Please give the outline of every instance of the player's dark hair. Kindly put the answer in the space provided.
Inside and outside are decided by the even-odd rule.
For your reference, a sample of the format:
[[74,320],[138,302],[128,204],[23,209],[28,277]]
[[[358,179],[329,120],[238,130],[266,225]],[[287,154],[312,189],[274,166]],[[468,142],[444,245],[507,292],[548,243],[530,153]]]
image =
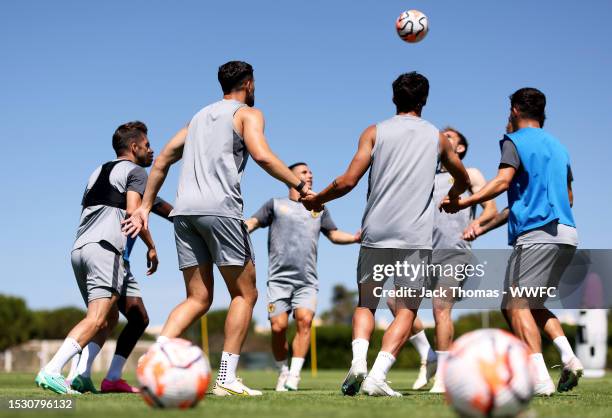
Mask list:
[[413,111],[420,112],[427,101],[429,90],[429,83],[426,77],[414,71],[413,72],[402,74],[393,82],[393,101],[397,108],[397,112],[409,112]]
[[114,133],[112,139],[112,145],[117,155],[119,155],[129,148],[130,144],[148,133],[148,128],[143,122],[137,121],[131,121],[133,122],[128,122],[119,126]]
[[443,133],[444,132],[450,131],[456,133],[459,138],[459,143],[463,145],[464,145],[464,151],[460,153],[457,153],[460,159],[463,159],[467,153],[469,145],[467,140],[465,136],[459,131],[451,126],[447,126],[443,129]]
[[242,86],[244,82],[250,79],[253,79],[253,69],[251,65],[242,61],[229,61],[219,67],[218,74],[218,80],[221,85],[224,94],[228,94]]
[[307,166],[307,163],[303,162],[298,162],[294,163],[287,167],[291,170],[296,167],[302,165]]
[[510,96],[511,107],[516,108],[519,113],[521,118],[530,119],[539,121],[541,127],[543,127],[546,116],[545,115],[546,97],[541,91],[535,88],[531,88],[522,88],[518,90]]

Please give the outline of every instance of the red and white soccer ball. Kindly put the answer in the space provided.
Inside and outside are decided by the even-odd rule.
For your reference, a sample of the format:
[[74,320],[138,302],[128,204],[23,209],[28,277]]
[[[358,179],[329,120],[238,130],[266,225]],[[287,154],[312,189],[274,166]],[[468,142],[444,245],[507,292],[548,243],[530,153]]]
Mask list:
[[200,348],[185,339],[176,338],[153,344],[147,352],[139,360],[137,370],[137,377],[140,384],[141,394],[146,403],[153,407],[160,408],[179,408],[183,409],[193,407],[205,396],[211,377],[210,365],[207,358]]
[[401,39],[409,43],[415,43],[420,41],[425,37],[428,32],[428,19],[426,15],[417,10],[409,10],[400,14],[396,21],[396,29],[398,34]]
[[533,373],[529,360],[528,349],[520,340],[505,331],[494,329],[484,329],[471,332],[458,339],[451,348],[446,366],[443,372],[447,400],[461,417],[514,417],[526,408],[533,395]]

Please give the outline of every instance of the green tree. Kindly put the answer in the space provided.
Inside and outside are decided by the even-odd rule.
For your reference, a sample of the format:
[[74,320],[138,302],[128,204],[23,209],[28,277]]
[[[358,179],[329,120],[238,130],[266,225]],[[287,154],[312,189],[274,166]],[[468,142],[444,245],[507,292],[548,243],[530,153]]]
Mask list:
[[331,301],[332,305],[331,309],[321,314],[321,318],[326,325],[351,325],[353,313],[357,302],[357,291],[348,290],[343,284],[336,284],[333,289]]
[[30,336],[30,332],[33,322],[33,318],[32,314],[28,309],[24,300],[20,298],[0,294],[0,350],[3,350],[14,345],[19,344],[28,340]]

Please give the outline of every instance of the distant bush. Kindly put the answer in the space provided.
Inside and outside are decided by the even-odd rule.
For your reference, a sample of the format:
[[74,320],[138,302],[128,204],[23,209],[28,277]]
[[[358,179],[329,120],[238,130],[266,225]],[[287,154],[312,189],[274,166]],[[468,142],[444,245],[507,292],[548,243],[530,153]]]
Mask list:
[[0,294],[0,351],[9,347],[26,341],[29,339],[34,320],[32,313],[28,309],[24,300],[18,297],[6,296]]

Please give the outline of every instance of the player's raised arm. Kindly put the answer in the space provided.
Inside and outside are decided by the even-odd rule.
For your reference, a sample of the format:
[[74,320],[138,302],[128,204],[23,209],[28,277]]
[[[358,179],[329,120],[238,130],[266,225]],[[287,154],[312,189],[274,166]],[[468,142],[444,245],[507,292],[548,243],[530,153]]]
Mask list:
[[309,190],[308,186],[301,182],[298,178],[271,150],[266,140],[264,133],[265,122],[262,112],[257,109],[249,107],[240,108],[236,113],[237,122],[242,128],[242,134],[247,150],[256,163],[265,170],[268,174],[284,183],[288,186],[297,189],[301,195],[306,195]]
[[461,194],[470,187],[470,178],[457,153],[453,150],[452,146],[446,137],[440,132],[439,139],[440,159],[442,164],[454,179],[453,185],[450,189],[447,195],[450,200],[457,200]]
[[142,228],[148,229],[148,216],[154,204],[157,195],[167,175],[170,166],[181,159],[185,142],[187,135],[187,127],[184,127],[176,133],[174,137],[165,145],[160,154],[154,161],[153,166],[149,175],[142,203],[139,208],[135,210],[131,216],[122,222],[123,226],[122,230],[125,235],[136,237]]
[[371,163],[371,154],[376,138],[376,126],[372,125],[364,130],[359,140],[358,149],[348,167],[345,173],[338,177],[328,186],[323,191],[316,195],[312,195],[302,199],[305,206],[309,210],[322,208],[323,204],[343,196],[350,192],[358,183],[361,178],[369,168]]

